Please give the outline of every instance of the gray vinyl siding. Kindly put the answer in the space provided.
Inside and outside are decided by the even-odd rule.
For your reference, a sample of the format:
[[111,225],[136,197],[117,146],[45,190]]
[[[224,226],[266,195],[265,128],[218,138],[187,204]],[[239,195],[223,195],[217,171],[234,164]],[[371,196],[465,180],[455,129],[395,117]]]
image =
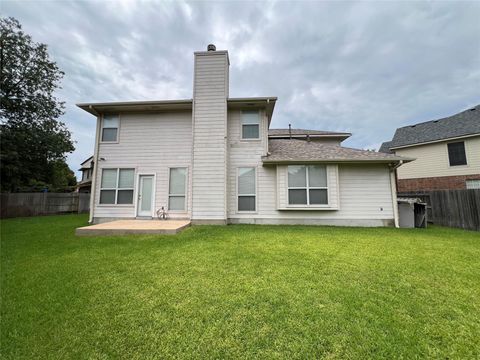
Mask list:
[[[338,198],[338,210],[280,210],[281,206],[279,197],[286,193],[286,177],[277,176],[277,167],[257,167],[257,202],[258,206],[256,214],[243,214],[236,211],[236,192],[230,191],[230,207],[229,218],[235,222],[279,223],[275,220],[293,220],[293,223],[314,223],[317,219],[319,224],[330,224],[374,225],[379,226],[393,222],[394,215],[389,170],[386,165],[356,165],[338,164],[338,184],[331,183],[332,176],[329,176],[329,195]],[[245,166],[242,162],[237,166]],[[231,183],[235,182],[232,178]]]
[[[96,220],[100,218],[135,218],[135,205],[99,205],[99,199],[102,168],[135,168],[134,204],[137,198],[137,181],[139,173],[156,175],[156,189],[154,205],[156,210],[163,206],[168,207],[168,187],[169,167],[188,167],[188,189],[191,189],[191,162],[192,140],[191,111],[185,112],[163,113],[124,114],[120,115],[119,143],[105,144],[100,142],[98,159],[105,158],[98,162],[98,170],[96,180],[94,216]],[[170,217],[189,217],[191,212],[191,193],[187,190],[187,211],[183,213],[172,213]]]
[[[257,183],[259,182],[258,176],[262,173],[258,170],[262,167],[261,157],[267,153],[267,142],[268,120],[264,110],[260,111],[260,116],[261,120],[259,128],[260,132],[259,136],[259,140],[242,140],[241,135],[242,131],[241,120],[241,110],[228,110],[228,196],[228,218],[234,217],[237,213],[237,169],[240,167],[256,167]],[[257,185],[257,207],[261,205],[259,201],[260,197],[259,191]]]
[[210,53],[195,53],[193,120],[194,147],[193,154],[193,199],[192,220],[226,220],[226,154],[228,77],[228,61],[227,54],[222,52],[212,52]]

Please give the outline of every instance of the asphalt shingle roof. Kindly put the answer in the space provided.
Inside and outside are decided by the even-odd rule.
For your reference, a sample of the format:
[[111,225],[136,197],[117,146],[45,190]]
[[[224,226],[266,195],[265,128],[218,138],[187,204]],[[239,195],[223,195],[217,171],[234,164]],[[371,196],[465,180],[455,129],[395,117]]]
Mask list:
[[392,153],[392,150],[391,152],[390,148],[392,141],[387,141],[382,143],[378,151],[384,153]]
[[337,145],[321,143],[321,142],[301,140],[297,139],[269,139],[269,155],[262,157],[263,163],[314,162],[395,162],[400,160],[409,161],[413,159],[372,151],[363,150],[344,147]]
[[423,143],[433,141],[458,137],[475,134],[480,134],[480,104],[472,108],[449,117],[425,122],[403,127],[397,129],[389,147],[392,148]]

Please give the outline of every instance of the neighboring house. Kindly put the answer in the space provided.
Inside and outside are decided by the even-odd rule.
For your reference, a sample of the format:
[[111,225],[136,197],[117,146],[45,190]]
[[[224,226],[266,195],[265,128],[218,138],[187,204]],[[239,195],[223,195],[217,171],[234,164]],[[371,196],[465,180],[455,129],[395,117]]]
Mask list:
[[93,156],[91,156],[83,162],[81,163],[81,167],[78,171],[82,171],[82,177],[81,181],[77,184],[77,192],[88,193],[92,192],[91,191],[91,187],[94,167]]
[[91,204],[90,221],[96,223],[121,218],[155,218],[157,211],[163,207],[168,211],[169,218],[189,218],[195,224],[254,223],[262,224],[315,224],[377,226],[390,226],[397,223],[397,211],[394,168],[406,159],[394,155],[341,147],[340,143],[352,134],[346,133],[306,130],[269,129],[277,97],[229,98],[229,59],[227,51],[217,51],[210,45],[208,51],[194,53],[194,72],[193,99],[179,100],[79,104],[78,106],[97,117],[97,124]]
[[440,119],[403,127],[397,129],[392,141],[383,143],[379,152],[392,153],[399,156],[415,158],[416,160],[401,167],[397,170],[397,186],[399,192],[421,192],[434,190],[476,188],[480,188],[480,105],[452,116]]

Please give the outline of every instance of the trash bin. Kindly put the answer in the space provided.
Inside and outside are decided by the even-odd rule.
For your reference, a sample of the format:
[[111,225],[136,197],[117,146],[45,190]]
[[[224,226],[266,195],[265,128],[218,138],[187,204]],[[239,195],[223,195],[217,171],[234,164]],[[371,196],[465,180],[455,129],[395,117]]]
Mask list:
[[427,228],[427,215],[426,210],[427,204],[423,202],[418,198],[397,198],[399,218],[399,224],[400,228]]

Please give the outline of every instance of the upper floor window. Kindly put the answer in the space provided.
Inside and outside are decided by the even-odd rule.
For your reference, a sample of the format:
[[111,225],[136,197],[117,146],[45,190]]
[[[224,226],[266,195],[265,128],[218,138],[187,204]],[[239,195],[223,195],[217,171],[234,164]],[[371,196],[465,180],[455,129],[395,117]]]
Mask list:
[[100,204],[133,204],[134,176],[134,169],[115,169],[102,169],[102,175],[100,193]]
[[243,167],[238,169],[237,189],[238,195],[238,211],[256,211],[256,175],[254,167]]
[[242,139],[260,139],[260,115],[258,110],[245,110],[241,112],[242,134]]
[[82,171],[82,181],[86,181],[91,179],[92,171],[91,169],[87,169]]
[[311,165],[307,166],[303,165],[295,165],[293,166],[288,166],[288,203],[291,205],[328,205],[328,200],[327,172],[325,165]]
[[186,205],[186,200],[187,168],[170,168],[169,183],[169,202],[168,209],[175,211],[185,211]]
[[465,144],[462,140],[461,142],[457,142],[451,143],[448,144],[448,153],[450,166],[466,165],[467,163],[466,155],[465,150]]
[[101,141],[104,142],[117,142],[118,140],[119,119],[119,115],[105,115],[103,118],[102,124],[102,128]]

